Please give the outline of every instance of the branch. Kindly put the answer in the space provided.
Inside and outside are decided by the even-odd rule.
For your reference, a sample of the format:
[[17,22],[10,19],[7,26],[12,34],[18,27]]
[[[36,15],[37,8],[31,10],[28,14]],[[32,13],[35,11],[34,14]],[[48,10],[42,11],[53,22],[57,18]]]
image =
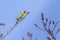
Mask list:
[[57,21],[55,25],[54,23],[54,25],[53,32],[57,26],[60,22],[59,20],[58,23]]
[[34,26],[40,30],[45,31],[41,28],[40,28],[35,22]]
[[[48,30],[46,27],[48,25],[45,23],[43,18],[44,18],[43,12],[41,15],[42,19],[42,23],[45,30],[54,40],[56,40],[55,36],[54,35],[53,31],[50,30],[51,19],[49,22]],[[46,21],[47,23],[47,18]],[[54,25],[54,22],[53,23]]]
[[55,35],[59,34],[57,33],[60,32],[60,29],[59,27],[55,34]]

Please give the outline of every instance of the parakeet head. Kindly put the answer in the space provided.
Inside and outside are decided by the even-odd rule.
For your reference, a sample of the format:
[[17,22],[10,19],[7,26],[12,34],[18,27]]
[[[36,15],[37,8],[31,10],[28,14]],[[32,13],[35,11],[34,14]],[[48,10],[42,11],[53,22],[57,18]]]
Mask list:
[[23,11],[23,12],[29,14],[31,12],[24,10]]
[[25,13],[26,13],[26,10],[22,11]]

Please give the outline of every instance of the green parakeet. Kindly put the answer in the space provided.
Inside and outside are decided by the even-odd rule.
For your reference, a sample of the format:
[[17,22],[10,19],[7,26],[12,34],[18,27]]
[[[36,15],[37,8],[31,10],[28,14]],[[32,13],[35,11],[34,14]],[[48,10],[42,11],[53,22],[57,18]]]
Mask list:
[[17,22],[16,22],[17,24],[19,20],[20,22],[20,20],[25,18],[30,12],[28,11],[24,11],[26,10],[23,11],[19,14],[17,18]]
[[24,12],[22,11],[17,18],[18,21],[21,19],[24,14]]

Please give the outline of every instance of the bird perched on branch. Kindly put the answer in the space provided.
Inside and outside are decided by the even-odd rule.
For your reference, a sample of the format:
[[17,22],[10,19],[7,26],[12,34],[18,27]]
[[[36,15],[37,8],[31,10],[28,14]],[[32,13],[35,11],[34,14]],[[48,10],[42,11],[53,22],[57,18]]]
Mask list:
[[26,14],[27,16],[30,12],[25,10],[23,11],[19,14],[17,18],[17,22],[16,23],[18,23],[18,21],[19,21],[24,18],[26,17]]
[[23,11],[18,15],[17,20],[13,27],[10,28],[7,32],[2,38],[2,40],[14,29],[17,25],[17,24],[23,20],[30,12],[25,10]]

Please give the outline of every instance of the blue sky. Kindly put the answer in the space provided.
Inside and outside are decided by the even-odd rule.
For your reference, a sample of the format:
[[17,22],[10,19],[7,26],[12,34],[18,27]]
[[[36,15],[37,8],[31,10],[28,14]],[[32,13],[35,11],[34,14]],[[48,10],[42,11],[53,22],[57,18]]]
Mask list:
[[[46,37],[49,36],[48,33],[41,31],[36,28],[35,29],[34,23],[36,23],[42,28],[43,28],[42,25],[40,18],[41,19],[40,13],[41,14],[42,11],[45,15],[45,17],[49,18],[49,19],[57,21],[55,22],[60,21],[59,17],[60,19],[60,13],[59,15],[60,11],[60,0],[0,0],[0,22],[2,22],[6,24],[5,26],[1,26],[0,28],[0,32],[4,34],[5,35],[8,29],[9,30],[12,26],[14,26],[15,21],[16,23],[16,19],[19,14],[22,10],[27,10],[31,12],[22,22],[18,24],[16,28],[12,31],[10,31],[12,32],[8,34],[4,39],[5,40],[22,40],[23,36],[25,39],[25,40],[29,40],[29,37],[27,36],[27,32],[32,32],[33,34],[33,40],[36,38],[38,38],[38,40],[47,40]],[[57,40],[59,40],[59,37],[60,35],[57,35]],[[58,24],[58,26],[59,26],[59,25]]]

